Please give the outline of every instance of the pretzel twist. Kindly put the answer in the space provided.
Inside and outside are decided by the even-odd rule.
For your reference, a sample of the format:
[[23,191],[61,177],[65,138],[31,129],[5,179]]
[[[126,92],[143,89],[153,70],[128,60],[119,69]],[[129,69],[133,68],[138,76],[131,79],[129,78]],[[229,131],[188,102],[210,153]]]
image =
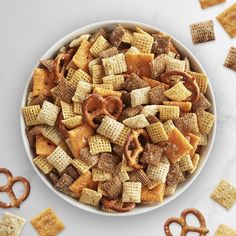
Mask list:
[[183,76],[185,82],[184,83],[185,87],[191,91],[192,93],[192,95],[184,101],[190,101],[194,102],[198,100],[200,91],[199,92],[199,88],[196,82],[196,79],[192,76],[185,72],[179,71],[170,71],[168,72],[167,72],[160,77],[160,80],[164,83],[168,84],[168,85],[172,86],[176,84],[176,81],[171,79],[171,76],[176,75]]
[[124,154],[127,161],[128,166],[132,167],[136,169],[140,169],[144,167],[138,163],[138,159],[139,155],[143,152],[145,144],[149,141],[149,138],[147,132],[143,129],[139,129],[137,130],[133,130],[128,136],[125,143],[124,148]]
[[[181,235],[179,236],[186,236],[188,232],[195,232],[199,233],[200,236],[205,236],[209,231],[206,227],[206,223],[204,218],[200,211],[194,208],[190,208],[185,210],[184,210],[179,218],[175,217],[173,217],[169,219],[165,222],[164,228],[166,236],[173,236],[173,235],[170,230],[170,226],[172,223],[176,223],[180,225],[182,228]],[[188,214],[193,214],[198,220],[200,224],[200,227],[189,226],[186,221],[187,215],[190,215]]]
[[[12,173],[7,169],[3,168],[0,168],[0,173],[4,174],[7,178],[7,182],[5,185],[1,186],[0,187],[0,192],[6,192],[8,195],[11,201],[10,203],[7,203],[0,201],[0,208],[11,208],[15,207],[19,208],[22,202],[26,200],[28,197],[30,193],[30,189],[31,189],[29,181],[25,178],[20,176],[13,177]],[[19,183],[18,182],[22,183],[24,187],[24,192],[18,199],[16,196],[13,190],[13,187],[15,183]]]
[[120,117],[123,107],[123,104],[121,99],[115,96],[109,96],[105,98],[102,97],[96,94],[92,94],[87,97],[83,103],[82,109],[84,120],[93,128],[97,128],[98,124],[95,122],[99,117],[107,115],[112,118],[116,120]]

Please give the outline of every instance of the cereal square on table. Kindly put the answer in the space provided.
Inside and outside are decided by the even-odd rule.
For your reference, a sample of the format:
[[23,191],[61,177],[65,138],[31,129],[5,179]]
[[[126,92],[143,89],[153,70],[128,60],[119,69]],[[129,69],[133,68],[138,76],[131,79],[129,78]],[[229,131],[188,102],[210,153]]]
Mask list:
[[222,180],[211,194],[211,198],[227,209],[233,208],[232,207],[233,205],[236,201],[236,188],[228,182],[224,180]]
[[236,71],[236,49],[235,47],[231,47],[225,60],[224,66],[235,71]]
[[65,227],[61,220],[59,219],[55,213],[51,208],[47,208],[38,215],[31,220],[31,223],[37,232],[40,236],[55,236],[61,232]]
[[210,41],[215,40],[215,37],[213,25],[213,21],[209,20],[211,21],[206,21],[192,24],[190,27],[191,28],[192,40],[194,44],[197,44],[206,42]]
[[214,235],[215,236],[236,236],[236,230],[226,225],[222,224],[217,228],[217,229]]

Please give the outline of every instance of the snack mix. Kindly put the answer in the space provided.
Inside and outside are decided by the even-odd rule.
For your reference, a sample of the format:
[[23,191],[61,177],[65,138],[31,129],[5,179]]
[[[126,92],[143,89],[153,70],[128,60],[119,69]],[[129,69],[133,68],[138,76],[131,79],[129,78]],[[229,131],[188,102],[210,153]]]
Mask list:
[[58,191],[68,195],[82,203],[97,207],[108,212],[127,212],[142,204],[162,203],[164,198],[175,193],[181,183],[188,180],[189,176],[193,174],[201,160],[201,147],[207,144],[207,136],[211,131],[214,124],[214,116],[209,110],[211,106],[207,93],[208,79],[206,75],[193,70],[191,63],[186,56],[181,54],[175,46],[170,36],[160,32],[150,34],[137,26],[132,31],[119,24],[113,26],[112,32],[102,29],[92,34],[81,35],[60,49],[54,58],[48,58],[41,60],[39,67],[34,69],[32,81],[25,107],[22,110],[26,126],[26,131],[34,156],[33,162]]

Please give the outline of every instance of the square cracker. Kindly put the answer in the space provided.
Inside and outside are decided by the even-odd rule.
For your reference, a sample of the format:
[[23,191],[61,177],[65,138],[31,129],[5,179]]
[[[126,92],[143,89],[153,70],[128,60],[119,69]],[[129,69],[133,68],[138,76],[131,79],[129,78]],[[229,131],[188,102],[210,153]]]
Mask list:
[[37,134],[39,135],[36,135],[36,154],[38,155],[47,156],[51,154],[56,148],[56,145],[46,138],[41,134]]
[[65,227],[61,220],[59,219],[55,213],[51,208],[47,208],[38,215],[31,220],[31,223],[40,236],[54,236],[61,232]]
[[226,181],[224,180],[222,180],[218,185],[214,191],[210,195],[212,199],[227,209],[230,209],[236,201],[236,188],[232,185]]
[[236,230],[235,230],[228,226],[223,224],[221,224],[217,229],[217,230],[214,235],[215,236],[236,236]]
[[210,41],[215,40],[214,30],[213,25],[213,21],[209,20],[211,21],[206,21],[195,23],[191,25],[190,26],[192,36],[192,40],[194,44],[197,44]]
[[203,9],[216,5],[222,3],[226,1],[227,0],[199,0],[202,10]]
[[236,36],[236,3],[232,5],[216,17],[222,26],[229,35],[232,38]]
[[235,47],[231,47],[229,51],[225,61],[224,66],[233,70],[236,71],[236,49]]

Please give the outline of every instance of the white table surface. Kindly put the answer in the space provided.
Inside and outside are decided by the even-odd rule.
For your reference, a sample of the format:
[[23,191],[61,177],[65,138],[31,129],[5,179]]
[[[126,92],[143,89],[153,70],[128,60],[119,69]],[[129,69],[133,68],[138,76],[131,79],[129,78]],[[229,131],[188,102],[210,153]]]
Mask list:
[[[211,200],[209,196],[214,187],[223,177],[236,185],[236,143],[235,139],[236,127],[236,73],[222,66],[230,46],[236,46],[236,39],[230,39],[214,17],[235,1],[229,0],[225,3],[202,11],[197,0],[148,0],[144,1],[130,0],[119,1],[105,0],[70,0],[66,1],[62,0],[0,0],[0,79],[1,83],[0,90],[0,166],[8,168],[16,175],[21,175],[26,177],[30,180],[32,187],[31,195],[22,205],[20,209],[10,209],[9,211],[26,218],[28,222],[22,233],[23,236],[32,236],[37,235],[28,221],[46,207],[52,207],[63,221],[67,228],[60,235],[64,236],[91,235],[111,235],[160,236],[164,235],[163,224],[170,216],[178,216],[183,209],[191,207],[197,208],[204,213],[211,236],[219,224],[223,223],[236,228],[236,205],[229,212]],[[93,215],[73,207],[56,196],[46,187],[33,170],[26,156],[21,138],[19,120],[20,103],[24,87],[29,74],[41,55],[55,42],[66,34],[86,24],[111,19],[126,19],[139,21],[159,27],[168,32],[184,43],[197,57],[206,69],[212,83],[216,98],[218,113],[218,125],[215,143],[209,159],[202,173],[187,191],[168,205],[155,211],[141,215],[130,217],[121,217],[117,218]],[[210,19],[214,21],[216,41],[198,45],[193,45],[190,37],[189,24]],[[175,235],[179,235],[178,229],[174,227]],[[0,208],[0,217],[4,211]]]

